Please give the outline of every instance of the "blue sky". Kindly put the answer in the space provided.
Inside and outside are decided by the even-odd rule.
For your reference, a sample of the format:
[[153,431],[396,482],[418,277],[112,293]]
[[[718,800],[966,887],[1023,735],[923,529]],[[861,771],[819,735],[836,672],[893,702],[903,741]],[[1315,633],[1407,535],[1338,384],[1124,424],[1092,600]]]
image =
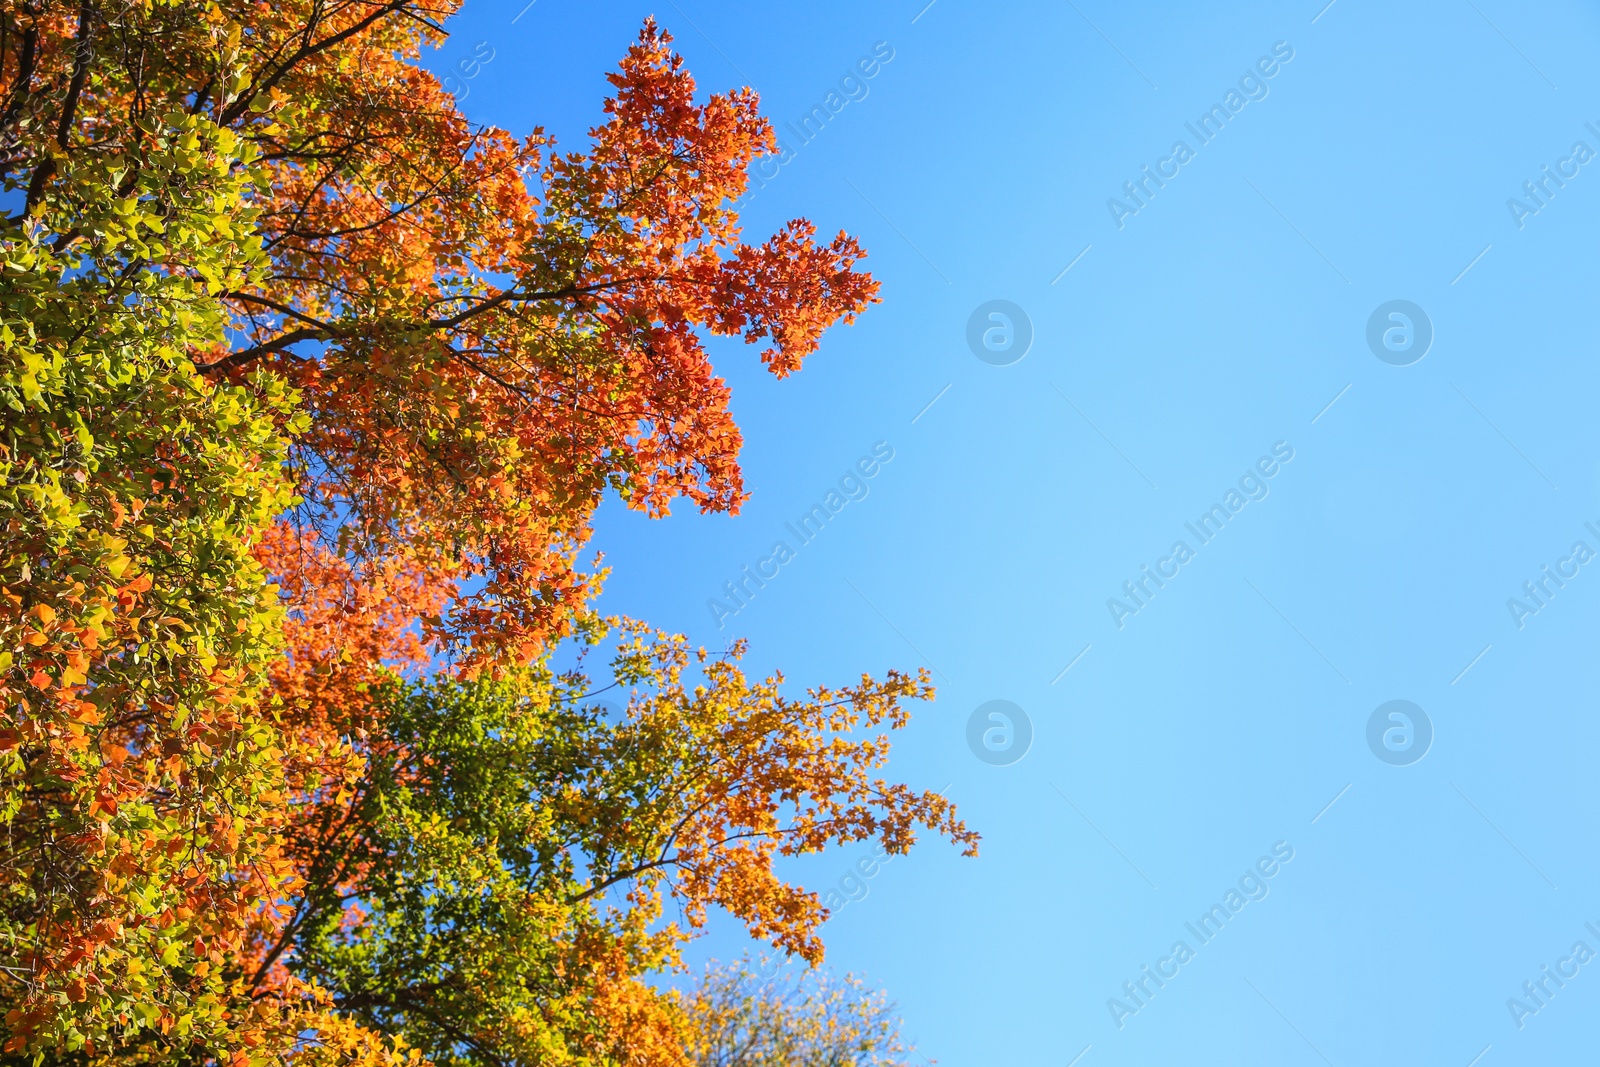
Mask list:
[[[736,341],[712,346],[745,433],[750,503],[738,518],[679,512],[659,523],[607,506],[596,539],[614,570],[602,605],[716,645],[747,635],[755,669],[781,667],[798,686],[926,664],[940,689],[896,746],[895,775],[949,793],[985,839],[977,861],[932,842],[880,869],[825,928],[830,962],[887,986],[923,1052],[949,1067],[1010,1063],[1541,1064],[1590,1053],[1600,1028],[1600,946],[1600,899],[1594,637],[1599,614],[1600,446],[1594,416],[1600,138],[1594,5],[1467,0],[1416,3],[982,4],[960,0],[789,5],[470,0],[431,66],[456,69],[468,114],[522,133],[538,123],[573,147],[599,119],[605,77],[650,12],[669,28],[704,89],[754,85],[781,132],[839,90],[846,103],[748,202],[747,231],[757,241],[797,215],[861,237],[884,299],[782,383]],[[874,461],[824,528],[730,619],[707,605],[865,458]],[[1020,760],[982,760],[969,745],[969,718],[994,699],[1023,710],[1032,742]],[[975,354],[968,319],[997,299],[1019,307],[1032,333],[1027,353]],[[809,859],[792,873],[818,890],[837,885],[866,848]],[[696,954],[742,952],[738,930],[719,922]],[[1228,919],[1205,943],[1189,928],[1216,904]],[[1220,504],[1208,541],[1188,528]],[[876,72],[839,86],[864,57]],[[1404,742],[1431,731],[1421,759]]]

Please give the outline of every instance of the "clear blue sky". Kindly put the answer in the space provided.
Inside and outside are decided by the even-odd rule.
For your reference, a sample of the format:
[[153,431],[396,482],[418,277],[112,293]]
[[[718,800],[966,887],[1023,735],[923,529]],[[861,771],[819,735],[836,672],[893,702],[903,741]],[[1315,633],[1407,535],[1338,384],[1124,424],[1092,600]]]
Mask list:
[[[950,794],[985,839],[975,862],[935,842],[882,868],[826,926],[831,962],[887,986],[923,1051],[946,1066],[1149,1064],[1546,1064],[1591,1058],[1600,1029],[1600,965],[1573,946],[1600,951],[1600,887],[1595,638],[1600,608],[1600,499],[1595,306],[1600,230],[1600,21],[1592,4],[1487,1],[1143,4],[885,0],[797,3],[469,0],[435,66],[494,51],[465,86],[469,114],[522,132],[538,122],[572,146],[599,120],[607,73],[650,12],[671,29],[703,88],[753,85],[781,129],[839,92],[843,105],[749,202],[748,229],[757,240],[799,214],[862,238],[885,298],[853,327],[834,329],[799,377],[776,383],[737,342],[713,348],[748,440],[743,462],[755,497],[738,518],[681,512],[655,524],[608,505],[596,540],[615,569],[603,605],[714,644],[748,635],[756,669],[780,667],[800,686],[927,664],[940,688],[896,748],[897,776]],[[731,619],[708,606],[850,472],[881,441],[893,457],[842,488],[838,513]],[[1012,701],[1031,723],[1031,748],[1015,763],[980,759],[969,745],[969,717],[990,700]],[[968,342],[969,317],[993,299],[1016,304],[1031,324],[1031,347],[980,360]],[[808,886],[836,886],[859,856],[843,851],[793,868]],[[742,939],[723,921],[695,952],[737,955]],[[1217,903],[1228,921],[1206,941],[1189,929]],[[876,59],[873,77],[840,83],[861,58]],[[1216,504],[1220,534],[1190,530]]]

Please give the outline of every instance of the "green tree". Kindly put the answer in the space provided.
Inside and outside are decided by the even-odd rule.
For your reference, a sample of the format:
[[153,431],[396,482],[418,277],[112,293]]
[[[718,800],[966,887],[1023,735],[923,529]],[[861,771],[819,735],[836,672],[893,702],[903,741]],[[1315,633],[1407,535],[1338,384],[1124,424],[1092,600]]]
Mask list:
[[[900,676],[788,698],[778,677],[752,682],[737,666],[739,647],[723,658],[690,651],[682,639],[619,623],[605,683],[576,668],[558,675],[543,665],[498,679],[392,681],[375,694],[382,736],[370,739],[370,766],[337,833],[306,834],[293,848],[315,848],[311,878],[280,944],[287,968],[329,992],[335,1009],[376,1031],[396,1034],[440,1065],[682,1062],[687,1030],[680,1004],[660,997],[640,976],[677,967],[679,946],[713,903],[744,920],[751,933],[817,962],[822,955],[816,929],[827,915],[814,895],[775,876],[772,859],[870,838],[902,854],[923,825],[971,846],[976,837],[956,821],[947,800],[873,777],[889,751],[884,731],[906,723],[905,700],[930,696],[926,679]],[[668,901],[680,908],[685,924],[661,921]],[[829,1002],[843,1012],[841,986]],[[612,703],[591,696],[599,685]]]
[[[685,1064],[688,1015],[651,985],[714,905],[778,948],[820,961],[822,904],[775,874],[775,858],[871,837],[902,853],[922,827],[975,846],[945,800],[879,779],[888,732],[931,687],[901,673],[790,698],[778,678],[747,680],[735,664],[629,622],[606,627],[587,605],[601,578],[577,562],[603,496],[658,515],[680,498],[706,510],[736,511],[744,498],[728,390],[704,353],[704,335],[742,336],[780,378],[877,297],[857,242],[795,220],[760,245],[744,244],[735,209],[749,161],[775,146],[751,90],[704,96],[652,20],[627,51],[584,151],[470,125],[418,60],[457,0],[0,0],[0,185],[18,206],[0,224],[0,861],[0,1056],[64,1064],[384,1064],[430,1057],[444,1064]],[[583,646],[614,636],[622,718],[599,715],[584,675],[551,667],[564,639]]]
[[259,175],[251,146],[201,117],[176,113],[106,152],[55,160],[52,181],[30,192],[30,213],[0,229],[0,474],[0,768],[3,880],[0,884],[0,999],[6,1007],[7,1050],[92,1048],[125,1026],[160,1025],[179,1038],[216,1037],[242,1021],[223,1017],[230,991],[213,961],[242,942],[239,915],[270,903],[285,874],[272,815],[283,790],[280,737],[256,696],[280,641],[281,608],[251,550],[253,536],[293,501],[282,470],[291,399],[280,381],[263,374],[220,387],[196,374],[194,356],[223,345],[225,318],[217,293],[248,282],[263,268],[249,198]]

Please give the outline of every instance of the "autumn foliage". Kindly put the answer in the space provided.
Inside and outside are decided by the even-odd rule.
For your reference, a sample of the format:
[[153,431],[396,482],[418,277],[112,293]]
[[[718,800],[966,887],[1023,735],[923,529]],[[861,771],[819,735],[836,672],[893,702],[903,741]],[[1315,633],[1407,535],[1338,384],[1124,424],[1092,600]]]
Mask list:
[[775,859],[869,837],[903,853],[921,826],[975,847],[945,799],[877,778],[908,701],[932,697],[926,678],[897,674],[788,697],[779,678],[747,679],[736,646],[713,656],[637,622],[599,619],[588,605],[603,576],[581,561],[594,510],[607,495],[658,516],[680,497],[707,511],[738,511],[740,433],[701,339],[740,335],[779,378],[799,369],[831,324],[850,321],[877,297],[853,238],[821,242],[804,219],[746,245],[734,209],[749,161],[774,147],[751,90],[704,97],[653,22],[627,51],[584,150],[469,124],[417,58],[441,39],[452,4],[0,0],[0,152],[10,213],[0,223],[0,817],[0,1056],[55,1063],[689,1064],[698,1045],[693,1010],[643,979],[678,968],[678,948],[716,905],[775,947],[820,961],[821,903],[774,871]]
[[836,977],[825,972],[784,970],[768,957],[756,962],[747,957],[729,964],[710,964],[696,989],[682,1000],[690,1021],[690,1049],[697,1067],[838,1067],[847,1063],[861,1067],[910,1067],[916,1049],[903,1040],[893,1006],[881,991],[872,990],[857,976]]

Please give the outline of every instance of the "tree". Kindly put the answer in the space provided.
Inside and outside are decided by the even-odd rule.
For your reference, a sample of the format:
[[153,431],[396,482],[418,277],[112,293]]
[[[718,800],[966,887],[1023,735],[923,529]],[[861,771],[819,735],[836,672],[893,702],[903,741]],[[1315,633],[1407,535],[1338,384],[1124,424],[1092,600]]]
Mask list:
[[240,284],[260,267],[258,250],[235,227],[249,225],[250,148],[202,119],[176,114],[170,125],[120,152],[56,163],[54,180],[0,242],[6,265],[0,291],[0,456],[3,541],[0,554],[0,811],[4,816],[0,981],[10,1048],[79,1048],[121,1020],[162,1027],[177,1038],[218,1029],[217,1008],[228,993],[210,958],[240,938],[243,916],[269,903],[289,871],[279,854],[274,818],[283,801],[282,740],[259,706],[265,666],[276,648],[282,612],[252,551],[252,537],[292,501],[281,469],[285,432],[297,427],[283,383],[263,374],[224,387],[196,376],[190,354],[221,346],[224,318],[215,289]]
[[299,390],[309,424],[293,443],[302,524],[315,527],[342,553],[378,567],[390,554],[418,558],[451,589],[450,611],[423,624],[471,667],[527,660],[567,628],[594,583],[575,567],[591,511],[608,488],[637,508],[661,514],[679,494],[708,510],[736,510],[744,495],[736,461],[740,440],[697,330],[769,341],[762,358],[779,377],[796,370],[830,323],[852,320],[875,297],[876,283],[853,268],[863,253],[845,234],[818,246],[810,223],[797,219],[761,246],[742,244],[732,203],[745,187],[745,166],[774,141],[749,89],[696,102],[694,82],[652,22],[624,60],[591,151],[562,154],[538,131],[520,142],[502,131],[472,127],[416,58],[454,7],[399,0],[283,3],[64,4],[7,4],[0,67],[7,74],[0,130],[8,187],[24,192],[27,212],[60,193],[69,160],[121,156],[134,161],[116,174],[123,197],[141,172],[128,147],[178,113],[237,134],[264,168],[250,223],[267,259],[264,272],[217,291],[229,313],[231,347],[197,363],[213,379],[268,369]]
[[[738,510],[740,435],[699,338],[706,332],[768,342],[761,359],[780,377],[798,369],[825,329],[876,299],[852,238],[819,244],[803,219],[758,246],[743,244],[733,209],[750,160],[774,145],[749,89],[697,101],[694,82],[652,22],[625,56],[590,150],[560,154],[547,137],[471,127],[416,59],[455,7],[402,0],[244,2],[6,0],[0,7],[0,179],[20,208],[0,221],[0,374],[3,541],[0,545],[0,810],[6,817],[0,981],[8,1053],[78,1062],[404,1060],[423,1048],[442,1062],[680,1061],[685,1020],[640,977],[673,964],[681,927],[661,917],[663,899],[677,899],[689,929],[716,903],[780,946],[819,959],[817,900],[773,875],[771,857],[871,835],[902,850],[921,824],[973,845],[942,799],[863,778],[885,748],[837,736],[855,723],[902,723],[901,699],[932,695],[925,682],[896,675],[793,702],[713,656],[691,689],[682,640],[596,619],[586,606],[603,576],[578,564],[594,509],[607,492],[654,515],[680,496],[707,510]],[[563,640],[585,646],[621,633],[617,681],[633,690],[626,725],[593,718],[576,683],[550,666]],[[504,966],[481,972],[486,945],[515,945]],[[533,760],[513,774],[481,755]]]
[[696,1067],[910,1067],[913,1048],[901,1040],[899,1019],[884,992],[871,990],[860,978],[850,975],[839,978],[822,971],[781,971],[765,976],[767,958],[754,965],[748,957],[726,965],[709,964],[698,987],[684,999],[691,1025],[691,1047]]
[[215,373],[269,365],[304,393],[313,424],[296,444],[306,522],[366,565],[395,553],[415,556],[452,588],[449,612],[425,620],[425,633],[461,655],[465,667],[529,658],[567,629],[594,584],[575,567],[590,515],[607,488],[635,507],[660,515],[678,495],[707,510],[736,511],[744,496],[736,459],[741,439],[698,331],[769,341],[761,357],[779,377],[799,368],[828,324],[852,320],[876,293],[876,283],[853,268],[863,252],[844,234],[819,247],[810,223],[797,219],[761,246],[742,244],[732,203],[745,187],[745,167],[774,140],[748,89],[696,103],[694,82],[652,22],[625,56],[590,151],[561,154],[539,130],[523,141],[468,125],[431,76],[404,62],[432,32],[418,21],[441,13],[411,6],[353,4],[321,28],[312,14],[306,34],[328,40],[376,18],[362,34],[324,50],[304,44],[305,61],[265,60],[242,100],[220,116],[256,131],[277,194],[261,226],[275,268],[261,284],[226,294],[244,343],[209,367]]
[[[905,700],[932,696],[926,679],[898,675],[789,699],[778,676],[754,683],[738,669],[739,645],[720,658],[689,650],[683,639],[620,621],[610,630],[609,684],[576,668],[557,674],[544,664],[494,680],[447,678],[379,683],[372,702],[367,771],[347,799],[292,820],[288,849],[307,879],[291,919],[276,928],[251,984],[268,987],[295,975],[328,992],[337,1011],[379,1032],[396,1033],[440,1064],[512,1063],[681,1062],[686,1039],[681,1011],[638,977],[678,966],[678,946],[714,903],[743,920],[752,934],[815,963],[822,957],[816,930],[827,914],[815,895],[776,877],[772,859],[872,837],[895,854],[908,849],[920,824],[973,848],[974,840],[943,797],[876,779],[889,747],[880,730],[906,723]],[[667,900],[675,902],[683,920],[661,923]],[[623,707],[610,707],[591,696],[598,690]]]

